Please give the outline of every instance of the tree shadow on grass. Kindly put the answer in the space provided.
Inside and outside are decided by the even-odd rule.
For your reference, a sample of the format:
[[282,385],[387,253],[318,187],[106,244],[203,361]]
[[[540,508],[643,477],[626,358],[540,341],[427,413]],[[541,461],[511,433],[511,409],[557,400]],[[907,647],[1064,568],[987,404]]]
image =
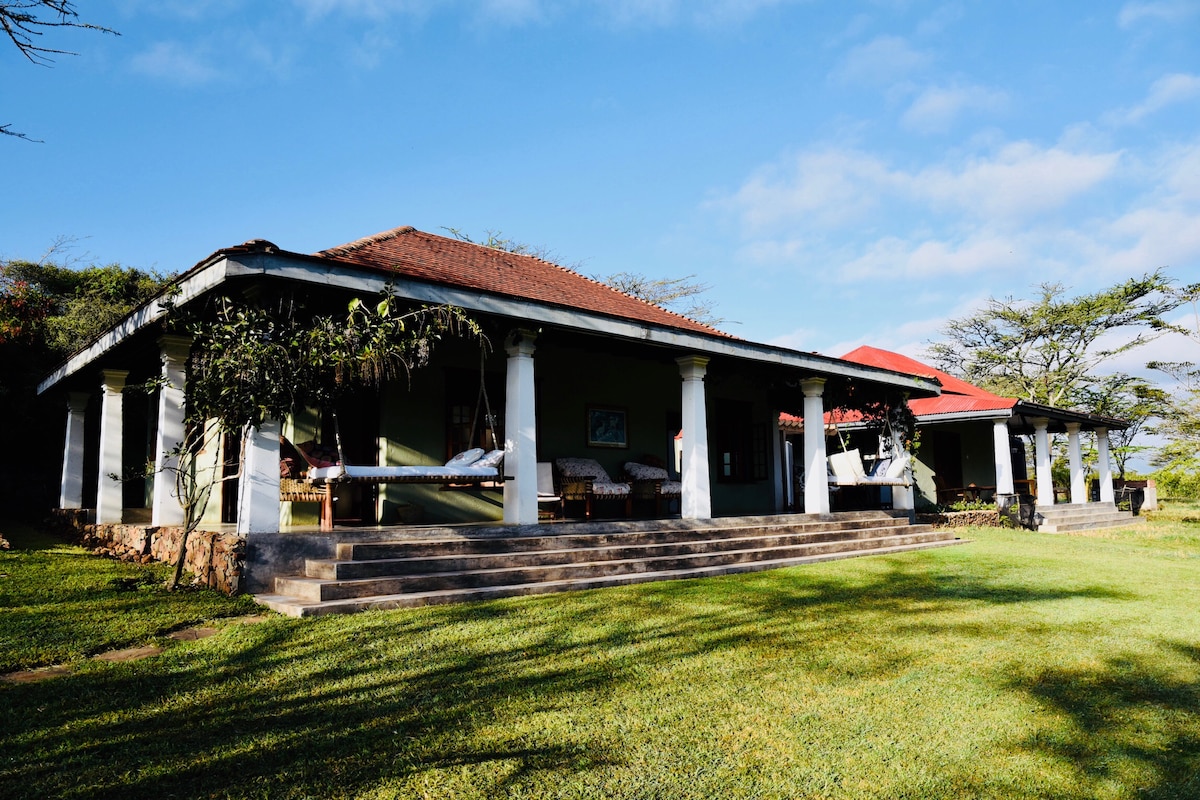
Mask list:
[[1007,687],[1027,695],[1065,717],[1067,724],[1058,731],[1041,732],[1015,744],[1017,749],[1048,755],[1072,767],[1083,785],[1115,785],[1124,787],[1129,795],[1160,800],[1192,800],[1200,794],[1200,685],[1194,676],[1200,667],[1200,650],[1194,645],[1168,641],[1159,645],[1160,652],[1130,652],[1095,666],[1041,670],[1012,677]]
[[[308,621],[282,620],[228,629],[221,635],[144,662],[100,667],[58,681],[0,689],[0,715],[7,723],[0,749],[0,795],[15,797],[227,797],[352,796],[429,779],[436,786],[465,785],[482,797],[570,780],[599,781],[596,771],[624,765],[621,736],[605,726],[530,722],[540,714],[585,714],[619,692],[646,687],[648,671],[672,669],[692,659],[705,670],[713,653],[722,654],[723,681],[751,680],[761,658],[807,658],[834,648],[828,642],[856,635],[855,616],[865,614],[886,622],[873,645],[850,654],[835,667],[847,677],[892,677],[915,657],[910,638],[887,642],[888,631],[972,605],[1042,603],[1079,597],[1120,600],[1124,595],[1097,586],[1076,590],[1028,586],[998,578],[940,584],[919,567],[899,560],[853,580],[800,571],[704,581],[686,581],[471,605]],[[962,635],[1001,638],[1012,630],[993,625],[985,629],[963,619]]]

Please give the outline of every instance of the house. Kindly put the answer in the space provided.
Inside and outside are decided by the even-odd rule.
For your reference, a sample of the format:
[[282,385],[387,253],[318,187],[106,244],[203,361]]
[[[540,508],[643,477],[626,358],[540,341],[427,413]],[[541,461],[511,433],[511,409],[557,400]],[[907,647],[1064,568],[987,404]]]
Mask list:
[[[1089,503],[1082,452],[1086,438],[1093,441],[1096,455],[1100,504],[1112,504],[1115,498],[1108,432],[1129,427],[1124,421],[993,394],[910,357],[875,347],[862,346],[841,357],[846,361],[935,379],[943,387],[939,396],[909,398],[908,405],[917,420],[920,438],[913,476],[919,503],[937,504],[995,499],[1001,507],[1014,506],[1023,496],[1034,523],[1040,515],[1044,527],[1047,510],[1057,502],[1052,478],[1050,434],[1067,435],[1070,477],[1067,505],[1079,506]],[[1032,444],[1032,459],[1027,455],[1026,440]],[[1029,475],[1028,464],[1034,464],[1033,479]]]
[[[455,304],[480,323],[494,345],[481,359],[479,349],[451,341],[440,345],[430,366],[401,381],[345,401],[337,416],[348,461],[365,465],[442,464],[452,454],[478,443],[488,426],[475,426],[480,398],[486,397],[497,422],[490,427],[505,452],[502,483],[461,487],[390,484],[362,496],[341,497],[338,513],[390,525],[420,516],[424,522],[494,521],[516,526],[538,523],[537,464],[564,456],[594,457],[611,475],[621,474],[623,462],[646,455],[670,464],[679,432],[682,519],[781,511],[787,505],[781,442],[776,430],[780,411],[820,423],[824,387],[854,384],[860,393],[921,398],[938,395],[937,380],[884,367],[750,342],[654,306],[553,263],[403,227],[312,254],[290,252],[262,239],[218,250],[179,277],[177,294],[148,302],[61,365],[38,388],[43,397],[62,403],[66,413],[60,505],[66,509],[90,509],[98,524],[142,517],[155,526],[178,525],[183,517],[169,480],[121,481],[112,478],[149,459],[162,464],[181,437],[189,340],[163,332],[168,302],[198,308],[215,295],[247,296],[290,291],[307,303],[345,309],[348,299],[389,290],[411,304]],[[222,497],[210,503],[207,521],[232,524],[240,534],[270,533],[315,523],[316,506],[280,502],[280,440],[331,442],[333,420],[321,410],[310,408],[286,420],[272,420],[226,448],[241,448],[239,479],[221,483]],[[804,442],[806,464],[824,464],[824,436]],[[161,375],[163,388],[152,396],[123,389]],[[828,512],[828,494],[816,486],[806,506],[813,512]],[[589,418],[619,426],[589,438]]]

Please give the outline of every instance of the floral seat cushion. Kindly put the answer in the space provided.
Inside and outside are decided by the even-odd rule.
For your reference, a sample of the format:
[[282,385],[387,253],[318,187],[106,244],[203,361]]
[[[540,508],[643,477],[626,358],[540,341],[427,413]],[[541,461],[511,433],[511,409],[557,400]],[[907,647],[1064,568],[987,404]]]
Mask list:
[[629,495],[631,491],[631,487],[629,483],[613,481],[606,471],[596,460],[587,458],[560,458],[555,461],[563,481],[569,482],[592,479],[592,494],[598,497],[621,497]]
[[624,468],[627,475],[636,482],[647,481],[661,481],[661,494],[665,496],[677,496],[681,494],[681,482],[669,479],[668,473],[665,468],[643,464],[638,462],[625,462]]

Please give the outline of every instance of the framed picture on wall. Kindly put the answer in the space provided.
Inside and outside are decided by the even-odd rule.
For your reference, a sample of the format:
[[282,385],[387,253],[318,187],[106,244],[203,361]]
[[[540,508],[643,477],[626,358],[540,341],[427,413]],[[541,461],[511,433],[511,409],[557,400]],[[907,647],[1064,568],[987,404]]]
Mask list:
[[628,447],[626,410],[622,408],[595,406],[588,406],[586,424],[588,446],[597,447],[605,447],[624,448]]

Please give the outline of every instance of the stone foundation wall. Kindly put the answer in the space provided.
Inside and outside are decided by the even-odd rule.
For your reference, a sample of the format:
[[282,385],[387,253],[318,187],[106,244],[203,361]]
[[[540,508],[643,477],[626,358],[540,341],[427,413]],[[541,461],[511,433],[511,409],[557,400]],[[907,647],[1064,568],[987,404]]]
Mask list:
[[[88,524],[85,513],[73,510],[55,510],[52,520],[56,527],[67,530],[85,547],[99,554],[137,563],[161,562],[173,565],[179,552],[184,532],[182,527],[160,527],[126,524]],[[194,577],[194,583],[232,595],[241,591],[245,569],[246,547],[245,538],[236,534],[197,530],[188,537],[185,570]]]
[[932,513],[916,513],[916,522],[920,524],[929,524],[939,527],[947,527],[986,526],[997,527],[1001,526],[1000,513],[995,509]]

